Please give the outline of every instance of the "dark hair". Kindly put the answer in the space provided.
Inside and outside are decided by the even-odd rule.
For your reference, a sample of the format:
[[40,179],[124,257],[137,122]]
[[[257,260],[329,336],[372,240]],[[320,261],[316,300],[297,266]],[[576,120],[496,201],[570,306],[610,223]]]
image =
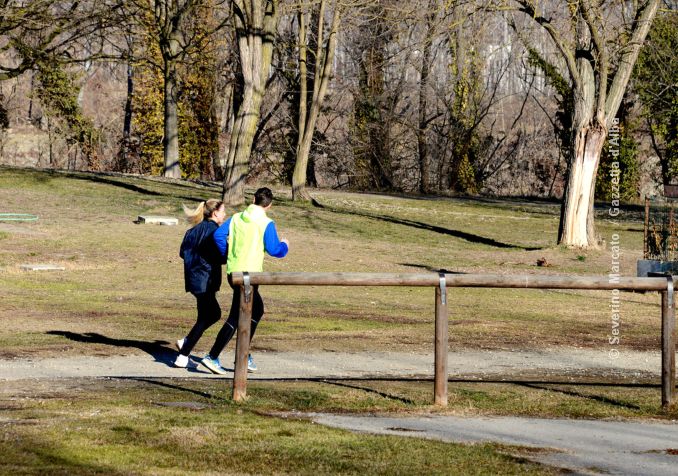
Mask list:
[[266,187],[262,187],[257,190],[254,195],[254,204],[258,205],[265,208],[272,203],[273,199],[273,195],[271,190]]

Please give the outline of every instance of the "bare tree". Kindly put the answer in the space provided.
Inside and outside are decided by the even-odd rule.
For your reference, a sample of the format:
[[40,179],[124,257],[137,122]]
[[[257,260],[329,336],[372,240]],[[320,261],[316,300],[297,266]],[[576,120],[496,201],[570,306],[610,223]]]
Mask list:
[[[298,138],[296,149],[296,158],[292,181],[292,195],[294,200],[311,200],[306,190],[307,171],[309,155],[319,113],[327,91],[333,65],[341,14],[341,5],[335,0],[332,6],[332,18],[328,33],[328,41],[324,41],[325,29],[325,11],[328,4],[328,0],[321,0],[317,12],[311,13],[308,7],[302,7],[298,14],[299,34],[299,78],[300,84],[299,107]],[[313,55],[313,73],[311,98],[308,97],[308,51],[309,47],[308,26],[311,17],[317,18],[317,25],[314,30],[316,49]]]
[[0,5],[0,38],[2,38],[2,59],[0,63],[0,80],[15,78],[32,69],[38,61],[48,59],[65,63],[74,63],[87,61],[104,56],[98,51],[89,51],[86,55],[77,48],[81,41],[92,36],[96,33],[103,34],[103,30],[109,27],[113,12],[119,9],[121,2],[116,0],[104,0],[100,2],[83,2],[79,1],[63,2],[51,0],[37,0],[27,1],[1,0]]
[[[597,243],[593,212],[595,181],[602,149],[622,99],[639,52],[658,9],[659,0],[614,3],[597,0],[580,0],[565,2],[546,3],[535,0],[513,0],[518,9],[547,32],[566,67],[566,74],[572,89],[573,103],[569,165],[559,233],[559,243],[577,247],[595,247]],[[570,20],[560,29],[552,19],[553,15]]]

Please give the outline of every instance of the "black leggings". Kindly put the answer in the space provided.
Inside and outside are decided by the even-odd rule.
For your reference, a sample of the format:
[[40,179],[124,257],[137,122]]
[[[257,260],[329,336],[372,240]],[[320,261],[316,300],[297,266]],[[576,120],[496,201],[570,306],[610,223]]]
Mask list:
[[208,328],[220,320],[221,316],[221,309],[217,300],[215,292],[208,292],[195,295],[197,302],[197,321],[185,339],[180,352],[183,355],[188,356],[203,334]]
[[[231,284],[229,275],[229,282],[233,290],[233,297],[229,317],[218,334],[209,355],[212,359],[216,359],[228,344],[237,330],[240,310],[240,301],[241,287]],[[258,289],[259,285],[253,285],[252,288],[252,311],[250,335],[250,343],[254,335],[258,324],[264,313],[264,304]]]

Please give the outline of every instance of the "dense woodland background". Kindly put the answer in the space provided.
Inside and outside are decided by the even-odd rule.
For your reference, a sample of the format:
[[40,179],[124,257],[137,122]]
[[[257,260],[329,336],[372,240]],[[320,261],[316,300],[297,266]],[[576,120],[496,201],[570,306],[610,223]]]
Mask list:
[[[0,161],[5,164],[159,175],[224,181],[239,167],[245,180],[297,184],[295,191],[307,197],[299,179],[307,186],[435,194],[484,194],[563,198],[570,155],[569,149],[573,104],[572,82],[565,73],[567,66],[545,27],[556,27],[565,41],[576,42],[568,33],[567,22],[575,24],[575,3],[599,13],[602,43],[611,50],[610,77],[619,67],[613,55],[625,48],[625,14],[640,2],[610,1],[569,2],[553,1],[338,0],[313,2],[196,0],[170,1],[35,1],[0,1]],[[678,3],[661,1],[616,114],[621,124],[620,155],[614,158],[603,147],[596,186],[596,200],[611,200],[609,173],[612,160],[620,163],[622,200],[630,201],[661,191],[661,184],[674,182],[678,173]],[[596,69],[603,56],[577,45],[577,60],[589,58]],[[596,75],[596,82],[606,81],[606,75]]]

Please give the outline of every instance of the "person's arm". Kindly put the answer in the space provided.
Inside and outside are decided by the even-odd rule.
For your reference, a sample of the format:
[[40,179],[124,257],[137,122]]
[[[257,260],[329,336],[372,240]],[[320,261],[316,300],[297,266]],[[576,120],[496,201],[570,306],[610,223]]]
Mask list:
[[229,230],[231,218],[229,218],[215,231],[213,235],[213,239],[218,249],[222,256],[226,256]]
[[180,250],[179,255],[183,260],[184,258],[186,249],[190,246],[189,242],[191,229],[190,229],[185,232],[185,233],[184,237],[180,246]]
[[270,255],[277,258],[282,258],[286,256],[289,248],[286,240],[280,240],[277,233],[274,222],[272,220],[266,227],[264,235],[264,247],[266,252]]

